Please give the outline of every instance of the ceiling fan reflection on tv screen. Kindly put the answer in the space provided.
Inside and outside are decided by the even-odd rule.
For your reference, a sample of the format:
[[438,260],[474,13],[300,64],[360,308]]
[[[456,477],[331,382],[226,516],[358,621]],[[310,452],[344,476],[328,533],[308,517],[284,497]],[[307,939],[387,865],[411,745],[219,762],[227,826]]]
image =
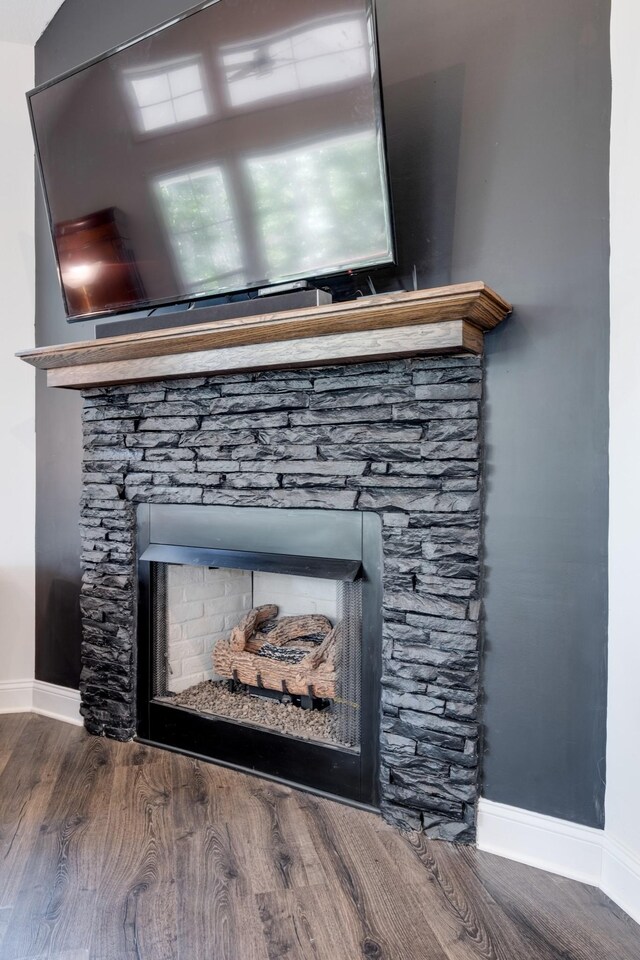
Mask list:
[[238,299],[282,287],[393,263],[394,244],[385,147],[373,0],[209,0],[151,32],[29,92],[28,98],[40,171],[67,318],[76,321],[211,299]]

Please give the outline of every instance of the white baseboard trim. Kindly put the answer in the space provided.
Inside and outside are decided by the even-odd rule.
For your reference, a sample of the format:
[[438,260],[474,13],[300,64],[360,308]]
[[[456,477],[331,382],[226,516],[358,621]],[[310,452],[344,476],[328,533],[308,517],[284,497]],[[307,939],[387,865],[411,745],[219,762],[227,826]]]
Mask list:
[[603,852],[602,876],[600,885],[602,890],[609,897],[638,923],[640,923],[640,859],[622,843],[605,834]]
[[28,712],[31,712],[33,699],[33,680],[23,680],[21,681],[12,681],[0,682],[0,714]]
[[606,831],[588,827],[480,798],[478,809],[477,847],[481,850],[598,887],[636,922],[640,923],[640,857],[619,841],[607,835]]
[[80,715],[80,696],[79,691],[56,685],[33,680],[0,682],[0,714],[31,712],[76,725],[82,725],[83,721]]
[[603,831],[480,798],[478,811],[477,846],[481,850],[595,886],[599,886],[602,872],[603,840]]
[[35,680],[33,684],[33,704],[32,709],[34,713],[42,715],[76,725],[83,725],[83,720],[80,714],[80,693],[76,690]]

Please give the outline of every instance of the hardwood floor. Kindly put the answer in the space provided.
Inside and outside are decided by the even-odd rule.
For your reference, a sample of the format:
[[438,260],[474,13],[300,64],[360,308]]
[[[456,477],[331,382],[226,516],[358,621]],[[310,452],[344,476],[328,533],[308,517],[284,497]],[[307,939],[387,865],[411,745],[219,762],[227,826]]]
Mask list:
[[375,816],[257,779],[159,750],[88,737],[83,730],[33,715],[0,716],[0,959],[7,960],[295,960],[640,960],[640,929],[597,890],[469,849],[403,837]]

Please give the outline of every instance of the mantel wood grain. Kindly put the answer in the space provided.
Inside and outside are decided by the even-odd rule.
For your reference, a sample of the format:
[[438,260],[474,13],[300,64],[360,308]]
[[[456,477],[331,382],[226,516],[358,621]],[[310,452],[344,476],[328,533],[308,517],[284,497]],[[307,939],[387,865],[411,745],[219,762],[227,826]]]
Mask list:
[[350,302],[175,328],[171,329],[40,348],[19,352],[18,358],[48,372],[48,386],[75,388],[208,374],[357,361],[362,359],[446,352],[482,352],[482,334],[499,324],[512,311],[509,304],[483,283],[478,282],[413,292],[369,297]]
[[482,354],[483,333],[465,321],[444,321],[438,323],[300,339],[254,345],[247,345],[176,355],[167,355],[55,368],[47,370],[47,386],[76,389],[186,377],[281,369],[291,369],[339,363],[353,363],[375,359],[389,359],[434,354],[463,353]]

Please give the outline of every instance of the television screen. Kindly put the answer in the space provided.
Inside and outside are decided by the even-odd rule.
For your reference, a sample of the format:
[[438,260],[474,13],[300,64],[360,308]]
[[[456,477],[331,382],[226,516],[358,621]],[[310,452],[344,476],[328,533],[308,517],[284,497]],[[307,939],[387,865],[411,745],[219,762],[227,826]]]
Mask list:
[[393,241],[386,169],[372,0],[217,0],[187,12],[183,17],[30,93],[32,120],[67,316],[73,320],[242,291],[303,278],[309,279],[393,262]]

